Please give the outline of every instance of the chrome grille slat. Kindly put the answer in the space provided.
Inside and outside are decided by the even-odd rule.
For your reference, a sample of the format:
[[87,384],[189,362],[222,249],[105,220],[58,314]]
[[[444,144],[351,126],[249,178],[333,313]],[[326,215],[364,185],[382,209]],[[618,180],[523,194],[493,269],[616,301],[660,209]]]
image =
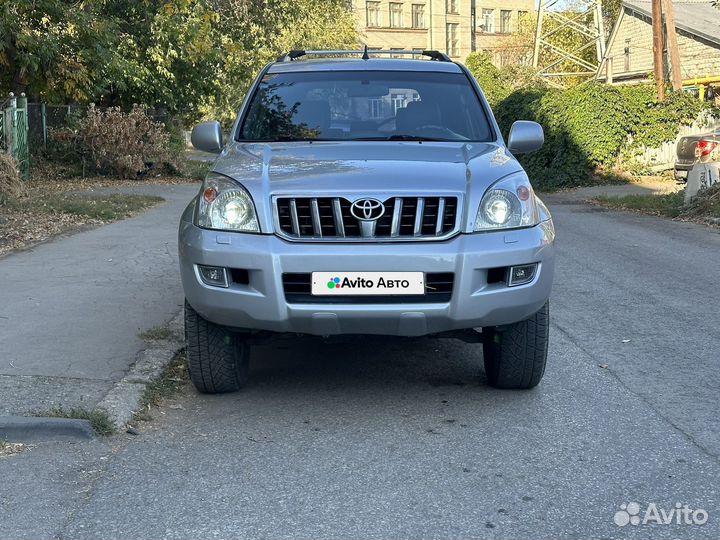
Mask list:
[[415,216],[414,231],[414,236],[420,236],[422,233],[422,228],[423,220],[425,205],[425,198],[419,197],[417,201]]
[[443,222],[445,207],[445,197],[440,197],[439,201],[436,221],[435,234],[440,235],[443,229]]
[[312,220],[314,235],[318,237],[322,237],[322,229],[320,220],[320,216],[318,202],[317,198],[311,198],[311,210]]
[[345,232],[343,219],[342,214],[342,209],[341,204],[339,198],[333,198],[333,213],[334,217],[337,236],[341,238],[345,238]]
[[290,241],[409,241],[413,240],[428,241],[445,239],[459,232],[459,209],[462,204],[459,196],[404,196],[390,197],[380,201],[385,208],[384,214],[377,218],[372,229],[368,227],[368,223],[360,221],[358,215],[353,212],[353,201],[361,200],[356,197],[352,198],[321,196],[275,196],[272,201],[274,209],[275,233]]
[[403,199],[398,197],[399,198],[395,198],[395,203],[393,213],[392,223],[391,230],[391,237],[395,238],[399,236],[399,234],[401,219],[403,203]]
[[290,211],[292,223],[292,231],[295,236],[300,236],[300,232],[299,221],[296,202],[293,198],[290,202]]

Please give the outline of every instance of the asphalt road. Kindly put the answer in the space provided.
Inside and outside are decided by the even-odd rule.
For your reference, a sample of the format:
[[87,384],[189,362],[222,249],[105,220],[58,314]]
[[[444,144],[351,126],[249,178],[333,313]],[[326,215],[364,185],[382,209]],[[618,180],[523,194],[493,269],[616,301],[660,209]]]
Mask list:
[[[291,340],[257,348],[253,354],[251,385],[241,393],[217,397],[198,396],[190,389],[164,408],[140,435],[81,444],[43,445],[0,464],[0,537],[121,538],[598,538],[720,538],[720,430],[718,389],[720,356],[720,235],[717,231],[648,217],[614,213],[555,197],[549,199],[557,223],[559,260],[553,297],[550,359],[545,379],[537,389],[527,392],[496,391],[486,386],[479,347],[452,341],[371,339],[348,345]],[[652,502],[659,511],[670,512],[677,503],[708,512],[707,524],[615,524],[614,515],[629,503],[639,503],[641,518]]]

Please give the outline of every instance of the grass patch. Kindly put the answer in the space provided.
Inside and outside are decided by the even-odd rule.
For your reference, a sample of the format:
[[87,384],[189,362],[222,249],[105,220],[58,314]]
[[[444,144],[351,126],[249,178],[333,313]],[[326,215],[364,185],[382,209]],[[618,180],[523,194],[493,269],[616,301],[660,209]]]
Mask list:
[[651,194],[645,195],[631,195],[620,197],[611,197],[603,196],[595,198],[593,202],[612,209],[627,210],[653,215],[712,224],[717,224],[720,219],[720,183],[702,191],[686,205],[684,201],[684,190],[674,193],[655,195]]
[[72,408],[54,407],[48,410],[35,412],[34,415],[40,417],[47,417],[88,420],[97,434],[103,436],[107,436],[112,435],[115,431],[115,426],[108,412],[103,409],[94,409],[90,410],[82,408]]
[[177,394],[189,382],[189,376],[187,371],[185,355],[185,349],[178,351],[173,359],[165,368],[159,377],[147,385],[141,399],[139,409],[135,414],[136,420],[151,420],[150,411],[153,406],[159,406],[162,402],[171,398]]
[[629,195],[620,197],[612,197],[602,196],[592,199],[600,205],[613,209],[636,211],[652,215],[674,218],[679,217],[683,214],[684,206],[684,190],[679,192],[666,194]]
[[154,341],[165,340],[171,337],[173,333],[171,329],[165,326],[155,326],[139,334],[140,338],[145,341]]
[[164,201],[163,197],[142,195],[114,194],[101,195],[97,194],[68,194],[56,193],[51,195],[15,199],[5,201],[4,205],[11,210],[55,214],[69,214],[104,221],[110,221],[130,217]]

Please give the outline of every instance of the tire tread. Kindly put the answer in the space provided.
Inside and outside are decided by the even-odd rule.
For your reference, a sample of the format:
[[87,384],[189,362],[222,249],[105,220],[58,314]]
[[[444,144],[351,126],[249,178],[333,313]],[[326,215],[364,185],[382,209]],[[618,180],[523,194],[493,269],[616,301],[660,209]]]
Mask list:
[[223,327],[212,323],[204,319],[186,302],[185,307],[185,330],[188,368],[192,382],[199,392],[211,394],[237,391],[247,383],[248,369],[247,346],[238,342],[237,336]]
[[528,389],[537,386],[544,375],[547,358],[549,331],[549,303],[546,303],[538,312],[528,319],[514,324],[500,332],[492,331],[491,338],[484,346],[484,360],[489,383],[495,387],[509,389]]

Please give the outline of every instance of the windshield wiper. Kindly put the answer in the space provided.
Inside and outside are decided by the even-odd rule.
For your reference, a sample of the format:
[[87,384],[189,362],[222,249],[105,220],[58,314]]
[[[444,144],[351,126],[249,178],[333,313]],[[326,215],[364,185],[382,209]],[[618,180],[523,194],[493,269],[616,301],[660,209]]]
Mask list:
[[456,142],[449,139],[436,138],[423,136],[394,134],[394,135],[378,137],[364,137],[349,139],[347,140],[356,141],[397,141],[440,142]]
[[278,136],[270,141],[277,142],[303,142],[316,141],[320,139],[301,137],[287,135],[283,136]]

